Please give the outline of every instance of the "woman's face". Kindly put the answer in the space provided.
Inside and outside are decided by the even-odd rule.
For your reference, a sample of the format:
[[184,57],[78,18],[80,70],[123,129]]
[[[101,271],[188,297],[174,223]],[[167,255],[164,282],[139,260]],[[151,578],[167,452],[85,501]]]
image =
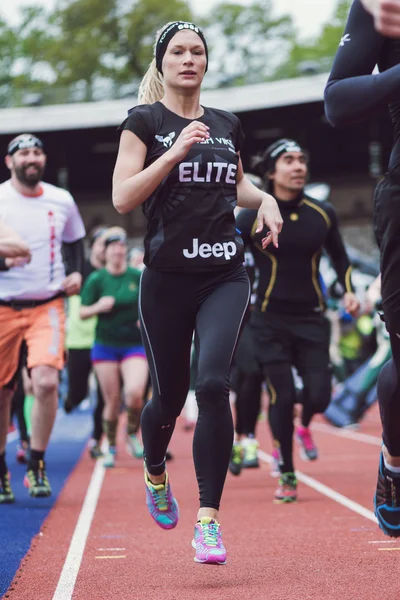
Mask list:
[[126,244],[120,241],[116,241],[109,244],[106,248],[105,255],[107,263],[117,264],[121,264],[126,261],[127,253],[127,248]]
[[200,37],[194,31],[188,30],[183,30],[175,34],[169,43],[162,62],[162,67],[165,85],[172,87],[190,90],[200,87],[204,76],[207,64],[207,59],[204,45]]

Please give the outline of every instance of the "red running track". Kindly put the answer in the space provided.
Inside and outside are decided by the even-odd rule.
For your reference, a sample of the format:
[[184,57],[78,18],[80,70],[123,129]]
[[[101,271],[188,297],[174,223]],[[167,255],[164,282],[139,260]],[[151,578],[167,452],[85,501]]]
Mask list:
[[[377,412],[372,411],[359,431],[345,434],[320,422],[315,425],[314,431],[321,458],[313,463],[297,462],[297,469],[313,479],[299,483],[299,501],[293,505],[276,505],[271,501],[277,481],[269,476],[269,467],[263,462],[260,469],[243,471],[239,478],[228,475],[221,514],[224,541],[228,550],[228,564],[221,568],[194,563],[191,541],[197,504],[197,491],[191,456],[191,434],[184,432],[178,423],[171,448],[176,458],[169,466],[171,481],[181,509],[181,521],[174,531],[163,531],[153,523],[147,513],[144,501],[142,465],[122,451],[116,468],[105,473],[100,464],[95,468],[85,453],[24,560],[6,597],[12,600],[168,600],[214,599],[269,600],[394,600],[400,598],[400,582],[397,576],[400,553],[400,542],[384,536],[375,524],[371,511],[378,459],[380,427]],[[270,445],[265,424],[261,422],[259,429],[262,450],[269,451]],[[356,503],[345,507],[346,498]],[[365,517],[354,511],[364,511]]]

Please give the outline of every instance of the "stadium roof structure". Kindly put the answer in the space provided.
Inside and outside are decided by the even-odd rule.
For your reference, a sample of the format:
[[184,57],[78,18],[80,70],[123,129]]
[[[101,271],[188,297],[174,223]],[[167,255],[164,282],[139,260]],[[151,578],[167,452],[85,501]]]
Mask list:
[[[23,131],[36,132],[73,130],[93,128],[114,127],[119,125],[127,113],[128,109],[136,105],[137,101],[136,97],[119,100],[105,101],[0,109],[0,134],[11,134]],[[237,87],[224,88],[203,91],[201,100],[202,104],[238,113],[318,102],[322,101],[324,88],[329,74],[319,74],[302,77]]]

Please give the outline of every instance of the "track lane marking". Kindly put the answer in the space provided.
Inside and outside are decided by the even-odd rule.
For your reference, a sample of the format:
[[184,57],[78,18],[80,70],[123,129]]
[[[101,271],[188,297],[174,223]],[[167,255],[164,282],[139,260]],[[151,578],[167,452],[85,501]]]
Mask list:
[[82,559],[90,529],[95,513],[103,483],[105,474],[105,469],[103,466],[103,461],[98,460],[94,468],[78,520],[73,534],[68,552],[60,577],[55,593],[52,600],[71,600],[74,590]]
[[126,555],[111,555],[109,556],[97,556],[94,558],[99,559],[122,559],[126,558]]
[[327,433],[333,435],[362,442],[381,447],[382,446],[382,442],[381,438],[367,434],[355,432],[350,430],[337,428],[323,423],[312,423],[312,430],[318,431],[323,433]]
[[[376,518],[373,512],[336,491],[307,475],[301,472],[296,470],[296,475],[297,479],[318,492],[324,495],[352,511],[377,524]],[[260,459],[269,464],[273,461],[273,457],[261,450],[259,450],[258,455]]]

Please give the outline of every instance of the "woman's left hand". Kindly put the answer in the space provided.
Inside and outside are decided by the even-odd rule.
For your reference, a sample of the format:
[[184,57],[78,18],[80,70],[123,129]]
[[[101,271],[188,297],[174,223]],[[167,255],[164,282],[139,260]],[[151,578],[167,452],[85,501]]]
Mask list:
[[283,225],[283,220],[275,198],[268,194],[263,194],[263,199],[257,215],[257,228],[256,232],[258,233],[262,231],[266,224],[270,231],[269,231],[266,237],[262,239],[262,246],[264,250],[271,242],[278,249],[278,237]]

